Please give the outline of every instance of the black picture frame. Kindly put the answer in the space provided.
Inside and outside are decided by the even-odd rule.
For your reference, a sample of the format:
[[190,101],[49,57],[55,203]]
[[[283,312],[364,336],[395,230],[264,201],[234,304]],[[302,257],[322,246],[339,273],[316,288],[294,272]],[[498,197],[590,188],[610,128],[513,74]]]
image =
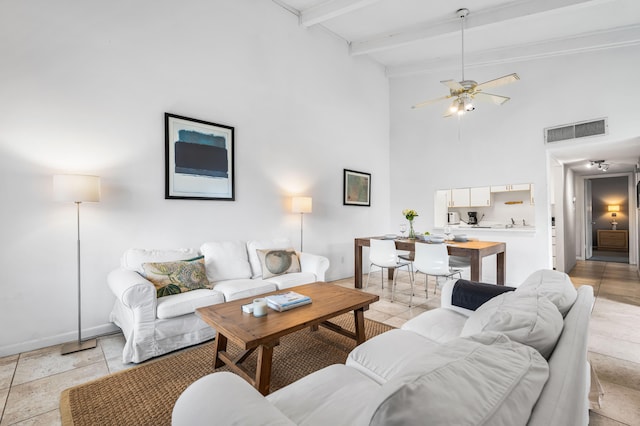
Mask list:
[[234,148],[235,128],[230,126],[181,116],[165,112],[165,199],[221,200],[228,201],[235,201],[235,157]]
[[371,174],[347,169],[344,169],[343,174],[343,205],[370,207],[371,203]]

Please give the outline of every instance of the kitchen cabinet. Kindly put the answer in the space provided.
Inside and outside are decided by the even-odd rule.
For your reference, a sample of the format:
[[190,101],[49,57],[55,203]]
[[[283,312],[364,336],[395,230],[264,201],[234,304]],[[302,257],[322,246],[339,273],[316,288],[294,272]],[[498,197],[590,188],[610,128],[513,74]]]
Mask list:
[[457,188],[455,189],[451,189],[451,198],[450,207],[470,207],[470,188]]
[[530,203],[531,205],[535,205],[534,188],[534,184],[530,184]]
[[520,191],[529,191],[531,185],[529,184],[506,184],[508,185],[503,185],[491,186],[491,192],[499,192]]
[[475,187],[470,189],[470,206],[474,207],[491,206],[491,194],[490,187]]
[[451,190],[437,190],[435,195],[434,206],[434,227],[439,228],[444,227],[447,223],[447,217],[448,209],[450,201]]

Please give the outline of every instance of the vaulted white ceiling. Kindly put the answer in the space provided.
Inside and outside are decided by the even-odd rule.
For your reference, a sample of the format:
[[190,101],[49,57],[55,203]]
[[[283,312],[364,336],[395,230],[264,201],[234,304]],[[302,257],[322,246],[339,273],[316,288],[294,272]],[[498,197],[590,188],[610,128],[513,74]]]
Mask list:
[[640,0],[522,0],[518,1],[490,0],[458,1],[436,0],[273,0],[298,16],[302,27],[321,26],[344,40],[348,45],[350,55],[366,55],[385,66],[388,77],[458,67],[461,62],[461,23],[456,11],[462,8],[470,9],[465,24],[465,67],[508,62],[640,43]]
[[[351,56],[365,55],[384,66],[388,77],[393,78],[407,75],[447,70],[451,72],[450,78],[461,79],[462,55],[461,20],[456,12],[463,7],[471,11],[465,19],[464,44],[464,67],[468,69],[489,65],[613,48],[640,44],[640,0],[476,0],[472,1],[428,0],[272,0],[298,17],[302,28],[319,27],[344,40]],[[580,172],[585,158],[611,160],[627,172],[640,155],[640,139],[616,143],[618,149],[587,144],[582,145],[580,158],[573,158],[575,150],[556,149],[553,155]],[[618,152],[626,164],[611,158],[611,152]]]

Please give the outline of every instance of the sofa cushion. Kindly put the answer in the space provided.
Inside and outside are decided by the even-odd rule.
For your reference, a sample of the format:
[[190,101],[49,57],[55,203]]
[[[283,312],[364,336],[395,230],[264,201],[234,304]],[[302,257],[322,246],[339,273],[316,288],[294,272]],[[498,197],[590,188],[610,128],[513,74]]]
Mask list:
[[211,289],[212,286],[207,279],[203,257],[199,257],[194,259],[166,262],[157,262],[143,263],[142,267],[144,271],[143,276],[148,280],[153,283],[156,289],[156,294],[158,298],[199,289]]
[[427,311],[413,318],[402,325],[401,329],[414,332],[430,340],[441,343],[447,342],[459,337],[462,330],[468,317],[458,312],[448,309],[441,308]]
[[550,355],[561,333],[564,324],[562,316],[554,304],[545,297],[534,292],[508,292],[495,297],[478,308],[467,320],[461,332],[462,337],[473,335],[486,331],[494,331],[503,333],[513,340],[537,349],[547,360]]
[[334,364],[311,374],[293,383],[270,394],[265,398],[297,425],[327,425],[336,426],[343,425],[347,426],[367,424],[374,408],[369,405],[369,401],[380,391],[381,386],[357,370],[341,364]]
[[[423,367],[421,371],[398,377],[384,384],[380,394],[370,402],[376,409],[371,419],[370,425],[412,425],[423,424],[446,425],[525,425],[548,377],[549,371],[547,363],[538,352],[531,348],[509,340],[505,335],[488,332],[480,335],[457,339],[439,346],[427,357],[423,358]],[[459,409],[466,406],[470,409]]]
[[306,284],[313,283],[317,281],[315,274],[308,272],[301,272],[297,273],[290,273],[269,278],[263,280],[275,284],[279,290],[286,289],[295,286]]
[[408,366],[429,355],[440,344],[411,331],[395,329],[376,336],[357,346],[348,356],[346,365],[360,371],[381,385],[395,377]]
[[168,249],[143,249],[131,248],[126,250],[121,259],[121,267],[127,269],[136,271],[142,274],[144,271],[142,267],[142,263],[157,262],[164,262],[180,260],[192,259],[199,256],[200,254],[197,249],[190,248]]
[[257,249],[256,252],[260,260],[262,274],[262,278],[264,279],[289,273],[296,273],[301,271],[299,258],[294,249],[291,248],[287,249]]
[[559,271],[549,270],[538,270],[530,275],[515,291],[529,291],[534,290],[539,294],[543,295],[553,302],[564,317],[570,309],[577,297],[577,292],[569,276],[565,273]]
[[156,311],[157,318],[162,319],[167,319],[177,317],[183,315],[194,313],[195,309],[202,307],[225,302],[224,296],[221,292],[214,290],[208,290],[202,289],[174,295],[170,297],[163,297],[158,299]]
[[227,280],[249,278],[251,277],[251,267],[249,263],[245,243],[238,241],[229,241],[227,242],[208,242],[203,244],[200,249],[205,258],[205,263],[208,280],[212,282]]
[[228,280],[215,283],[214,289],[224,294],[226,302],[247,297],[250,297],[278,290],[277,286],[273,283],[272,283],[257,279],[239,279],[235,280]]
[[252,278],[259,278],[262,274],[262,270],[261,263],[256,250],[261,249],[282,249],[289,248],[292,246],[289,240],[285,238],[275,238],[277,239],[263,240],[252,240],[247,242],[246,249],[252,272]]

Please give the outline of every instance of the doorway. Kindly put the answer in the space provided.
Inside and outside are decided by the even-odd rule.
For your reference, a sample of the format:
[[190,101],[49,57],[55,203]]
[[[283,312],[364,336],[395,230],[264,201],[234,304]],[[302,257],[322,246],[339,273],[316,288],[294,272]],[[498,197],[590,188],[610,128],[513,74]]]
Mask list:
[[629,263],[630,198],[628,189],[631,181],[631,175],[617,175],[613,176],[585,176],[585,223],[586,245],[585,260],[624,263]]

